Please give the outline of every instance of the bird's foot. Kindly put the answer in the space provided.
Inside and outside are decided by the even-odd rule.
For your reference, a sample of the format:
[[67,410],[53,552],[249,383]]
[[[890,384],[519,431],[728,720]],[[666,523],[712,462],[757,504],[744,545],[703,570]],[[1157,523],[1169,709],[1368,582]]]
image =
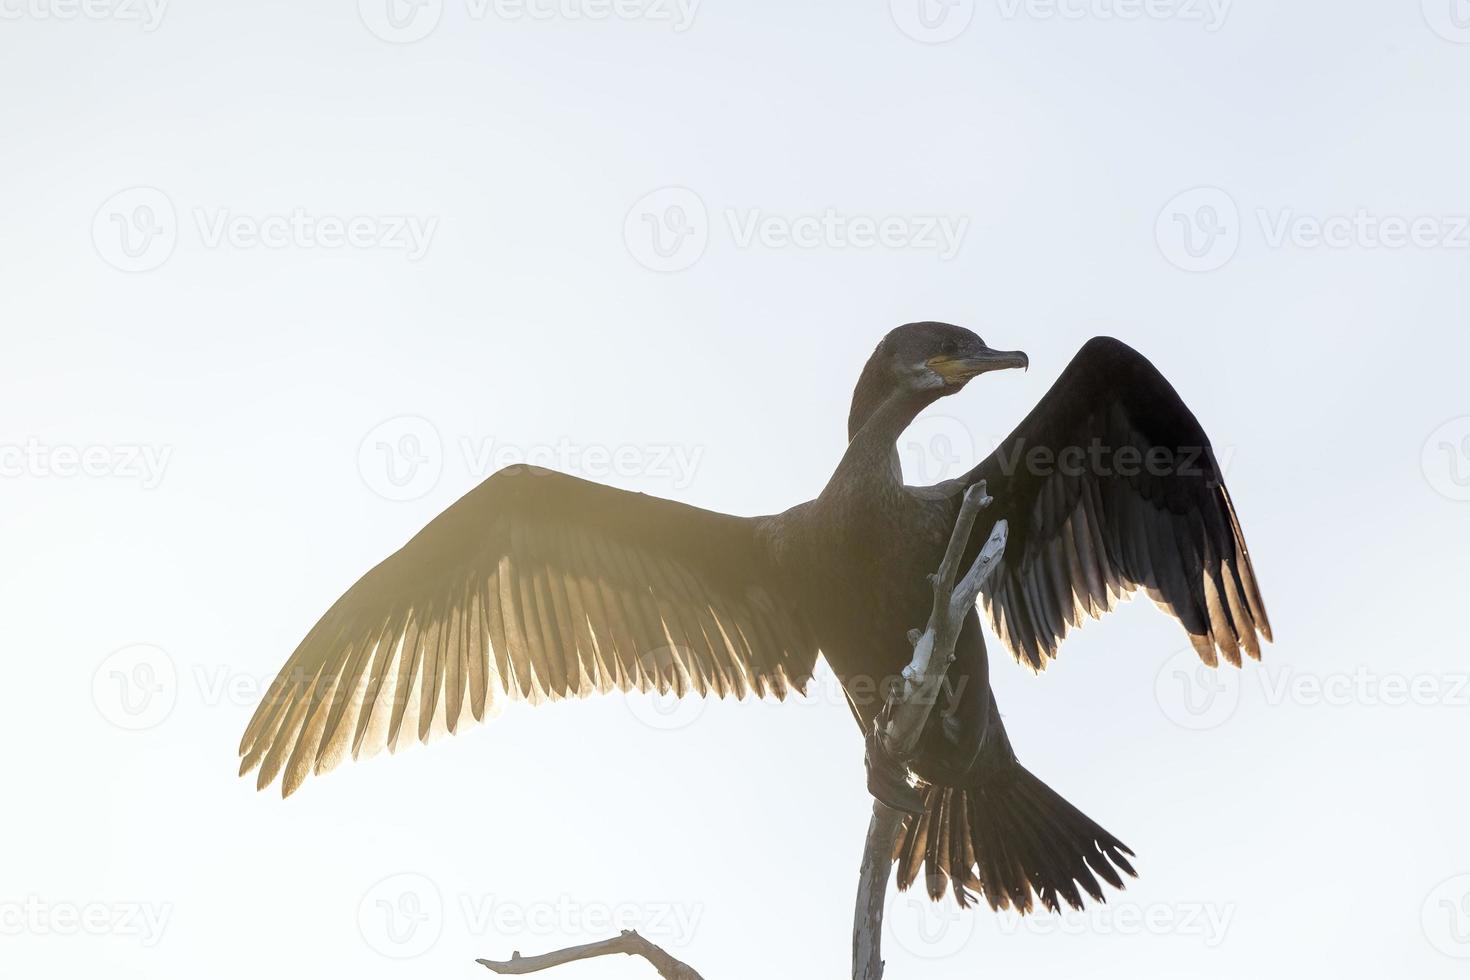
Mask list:
[[875,728],[865,739],[865,762],[867,773],[867,788],[873,797],[892,809],[908,814],[921,814],[925,812],[924,795],[910,783],[908,768],[886,750],[881,737]]

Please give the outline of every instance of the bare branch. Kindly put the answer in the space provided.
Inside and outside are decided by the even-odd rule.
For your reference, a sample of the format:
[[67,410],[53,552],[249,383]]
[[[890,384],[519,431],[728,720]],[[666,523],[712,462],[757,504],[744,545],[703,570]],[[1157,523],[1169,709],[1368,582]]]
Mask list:
[[[956,584],[957,571],[979,511],[991,503],[983,480],[967,489],[943,562],[931,578],[934,595],[929,624],[917,638],[910,631],[915,653],[902,675],[903,683],[892,693],[884,714],[887,720],[878,733],[885,747],[896,759],[911,758],[954,656],[954,648],[965,618],[1004,551],[1008,529],[1005,520],[997,521],[987,542],[964,577]],[[854,980],[882,980],[884,965],[881,956],[882,918],[895,845],[904,816],[875,799],[862,860],[854,919],[852,973]]]
[[906,759],[914,750],[933,704],[937,701],[964,619],[978,597],[984,583],[1004,552],[1008,529],[1005,520],[998,521],[976,559],[959,584],[955,584],[958,567],[979,511],[993,502],[982,481],[967,489],[946,554],[938,572],[933,577],[933,602],[928,626],[915,643],[913,658],[902,674],[903,683],[888,705],[888,723],[880,733],[886,749],[897,758]]
[[887,881],[891,872],[895,843],[904,818],[903,814],[874,799],[873,808],[861,863],[853,935],[853,980],[878,980],[882,977],[881,940]]
[[636,955],[648,960],[665,980],[704,980],[698,973],[634,931],[625,929],[619,936],[598,942],[528,957],[515,952],[509,961],[476,960],[496,974],[513,975],[533,973],[574,961],[610,954]]

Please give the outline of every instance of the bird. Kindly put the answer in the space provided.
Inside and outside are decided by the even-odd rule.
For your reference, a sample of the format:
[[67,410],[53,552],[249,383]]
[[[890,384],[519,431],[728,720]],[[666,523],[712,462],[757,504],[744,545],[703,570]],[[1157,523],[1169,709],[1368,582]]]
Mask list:
[[[1141,591],[1181,624],[1200,660],[1210,667],[1258,659],[1272,632],[1241,526],[1209,439],[1175,389],[1145,357],[1120,340],[1098,336],[1085,343],[1031,412],[973,470],[930,486],[904,485],[897,442],[922,410],[986,374],[1030,366],[1026,353],[992,349],[971,329],[927,320],[888,331],[869,358],[852,393],[846,449],[820,494],[779,514],[751,517],[724,514],[523,464],[501,469],[473,488],[344,592],[302,639],[262,698],[240,741],[241,776],[256,770],[260,790],[280,778],[283,797],[343,762],[469,727],[509,701],[544,702],[633,689],[676,695],[779,699],[808,692],[819,655],[836,675],[865,740],[869,790],[905,815],[894,854],[900,888],[923,878],[929,897],[1025,912],[1106,901],[1103,884],[1122,889],[1134,852],[1018,762],[991,687],[980,609],[1014,660],[1040,673],[1072,630]],[[967,489],[983,481],[993,502],[974,524],[962,567],[968,567],[999,520],[1009,525],[1006,548],[964,621],[945,680],[951,703],[931,713],[910,764],[886,758],[873,737],[886,689],[912,657],[910,631],[928,621],[933,584]]]

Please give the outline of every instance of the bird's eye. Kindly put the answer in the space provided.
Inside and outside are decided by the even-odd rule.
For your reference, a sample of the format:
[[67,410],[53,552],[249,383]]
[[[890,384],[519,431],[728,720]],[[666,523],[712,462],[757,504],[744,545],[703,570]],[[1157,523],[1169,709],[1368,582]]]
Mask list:
[[941,353],[945,355],[954,355],[958,350],[958,344],[956,340],[952,339],[946,339],[941,343],[940,348]]

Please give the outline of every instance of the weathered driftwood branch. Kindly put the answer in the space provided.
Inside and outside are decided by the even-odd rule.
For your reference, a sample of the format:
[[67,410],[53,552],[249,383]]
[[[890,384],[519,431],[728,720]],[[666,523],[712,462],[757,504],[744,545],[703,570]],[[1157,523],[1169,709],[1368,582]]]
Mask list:
[[[1004,520],[998,521],[972,566],[956,584],[958,569],[979,511],[991,503],[983,481],[967,489],[946,553],[936,574],[931,577],[934,597],[929,621],[924,633],[910,632],[915,652],[889,699],[878,734],[890,756],[905,761],[911,758],[932,708],[943,687],[946,672],[954,657],[954,648],[966,615],[974,605],[983,585],[1004,552],[1008,528]],[[882,919],[895,842],[904,816],[876,799],[864,847],[854,919],[852,971],[853,980],[881,980],[884,966],[881,956]]]
[[[964,619],[1003,553],[1007,535],[1006,521],[999,521],[971,567],[957,584],[958,569],[979,511],[991,503],[983,481],[967,489],[945,556],[937,572],[931,578],[934,599],[926,631],[911,631],[915,654],[890,695],[878,734],[886,751],[894,758],[905,762],[911,759],[934,703],[938,700]],[[853,980],[882,980],[881,938],[883,913],[895,842],[904,816],[875,799],[861,864],[853,934]],[[623,931],[618,937],[530,957],[514,953],[509,961],[476,960],[493,972],[504,975],[532,973],[574,961],[610,954],[642,955],[665,980],[704,980],[696,971],[633,931]]]
[[500,975],[516,975],[536,972],[577,960],[612,954],[638,955],[647,960],[665,980],[704,980],[698,973],[634,931],[625,929],[619,936],[598,942],[564,949],[540,955],[525,957],[516,951],[508,961],[476,960],[480,964]]

